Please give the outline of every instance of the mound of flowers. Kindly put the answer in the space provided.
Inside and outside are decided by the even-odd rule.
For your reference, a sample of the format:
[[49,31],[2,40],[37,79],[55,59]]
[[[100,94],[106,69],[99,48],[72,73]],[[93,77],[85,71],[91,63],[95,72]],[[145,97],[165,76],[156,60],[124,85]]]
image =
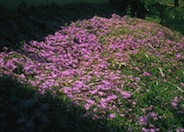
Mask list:
[[[146,107],[145,109],[149,112],[143,116],[137,116],[130,114],[137,105],[137,100],[134,96],[140,92],[143,88],[148,87],[144,81],[152,81],[156,86],[160,82],[169,82],[181,92],[184,85],[183,78],[179,77],[184,73],[179,73],[173,80],[172,73],[183,68],[184,58],[184,37],[158,24],[138,19],[126,17],[121,17],[117,15],[113,14],[111,19],[96,16],[88,20],[85,20],[74,22],[67,27],[62,27],[53,35],[46,36],[44,42],[32,41],[29,43],[25,43],[21,49],[14,51],[5,51],[0,53],[0,72],[3,74],[12,76],[22,83],[27,83],[38,88],[38,93],[43,94],[47,91],[51,91],[54,96],[58,92],[63,93],[74,102],[77,104],[82,104],[86,110],[86,113],[82,116],[91,116],[94,118],[107,118],[111,119],[117,117],[126,118],[131,121],[134,117],[138,125],[146,126],[148,119],[155,120],[163,118],[151,111],[153,106]],[[178,103],[184,103],[184,98],[182,96],[177,97],[177,101],[170,102],[175,108]],[[143,127],[141,131],[147,131],[147,128]],[[150,128],[155,130],[156,132],[159,128]],[[168,69],[164,69],[163,67],[168,67]]]

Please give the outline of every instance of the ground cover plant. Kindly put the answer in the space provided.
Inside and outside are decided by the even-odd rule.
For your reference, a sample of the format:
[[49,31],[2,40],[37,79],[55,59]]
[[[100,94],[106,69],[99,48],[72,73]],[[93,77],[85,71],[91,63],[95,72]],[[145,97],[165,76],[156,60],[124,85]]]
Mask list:
[[[38,94],[45,95],[48,91],[53,97],[57,97],[59,93],[70,99],[72,103],[85,109],[81,117],[84,118],[90,118],[93,120],[108,120],[105,125],[113,131],[142,131],[146,132],[151,131],[184,131],[184,69],[184,38],[181,34],[174,32],[169,29],[158,24],[143,20],[125,16],[123,17],[113,14],[111,18],[107,18],[95,16],[92,18],[71,23],[69,26],[62,27],[52,35],[48,35],[43,41],[33,41],[24,44],[21,49],[8,51],[6,46],[0,54],[0,72],[4,75],[10,76],[19,81],[20,83],[30,85],[35,87]],[[57,131],[57,127],[52,129]]]

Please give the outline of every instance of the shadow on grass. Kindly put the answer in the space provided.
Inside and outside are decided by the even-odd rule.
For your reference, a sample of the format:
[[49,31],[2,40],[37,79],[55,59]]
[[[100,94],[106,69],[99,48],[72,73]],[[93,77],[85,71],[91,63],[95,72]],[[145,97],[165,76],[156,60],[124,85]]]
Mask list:
[[[29,6],[25,4],[22,4],[18,9],[14,10],[10,10],[3,7],[0,7],[0,32],[0,43],[0,47],[4,47],[5,46],[11,49],[16,49],[21,47],[24,42],[28,42],[32,40],[42,41],[47,35],[52,34],[57,31],[60,27],[65,25],[65,26],[71,23],[71,21],[81,20],[84,19],[88,19],[96,15],[109,18],[114,13],[121,15],[125,13],[121,10],[115,9],[110,6],[111,5],[105,4],[71,4],[63,6],[56,5],[54,4],[47,6],[43,6],[37,7]],[[0,51],[2,50],[1,48]]]
[[9,77],[5,76],[0,76],[0,108],[1,106],[0,113],[0,131],[3,132],[32,132],[32,131],[37,132],[41,132],[45,131],[52,132],[62,131],[67,132],[84,132],[107,131],[112,131],[112,129],[104,125],[106,121],[104,120],[94,120],[87,118],[81,117],[85,112],[85,110],[71,103],[70,99],[64,99],[62,95],[54,97],[49,94],[43,95],[39,95],[35,93],[36,89],[29,86],[25,84],[23,85],[14,80]]

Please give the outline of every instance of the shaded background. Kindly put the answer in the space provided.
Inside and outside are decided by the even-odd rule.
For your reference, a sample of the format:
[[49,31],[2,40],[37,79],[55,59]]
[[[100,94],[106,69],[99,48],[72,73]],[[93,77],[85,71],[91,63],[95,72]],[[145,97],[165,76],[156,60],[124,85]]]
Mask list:
[[[3,47],[7,47],[10,49],[15,49],[19,48],[26,42],[33,40],[42,41],[47,35],[52,34],[58,30],[59,30],[61,26],[65,26],[70,25],[71,21],[75,21],[84,19],[88,19],[96,15],[109,18],[114,13],[115,13],[121,16],[126,15],[130,15],[128,10],[123,9],[123,4],[124,4],[123,0],[38,0],[8,0],[10,1],[4,0],[0,0],[0,51],[3,51]],[[161,0],[160,5],[154,5],[142,15],[146,16],[149,20],[160,23],[163,25],[180,32],[184,34],[184,0],[179,0],[179,6],[182,8],[173,8],[174,0]]]
[[52,34],[58,30],[59,30],[61,26],[65,26],[69,25],[72,21],[76,22],[75,21],[84,19],[88,19],[96,15],[104,17],[110,17],[114,13],[121,15],[123,15],[123,11],[113,8],[110,5],[106,4],[69,4],[62,6],[60,6],[55,4],[47,5],[49,6],[43,5],[38,7],[32,6],[27,5],[29,4],[23,3],[17,8],[17,9],[13,10],[2,7],[0,9],[0,43],[1,51],[4,46],[15,49],[20,48],[24,42],[28,42],[32,40],[42,41],[47,35]]
[[108,1],[109,0],[7,0],[9,1],[5,0],[1,0],[0,3],[0,5],[3,5],[7,7],[12,9],[16,9],[19,5],[20,4],[25,2],[26,3],[29,5],[39,6],[42,5],[48,5],[54,3],[55,3],[59,5],[71,4],[82,3],[106,3],[107,5]]

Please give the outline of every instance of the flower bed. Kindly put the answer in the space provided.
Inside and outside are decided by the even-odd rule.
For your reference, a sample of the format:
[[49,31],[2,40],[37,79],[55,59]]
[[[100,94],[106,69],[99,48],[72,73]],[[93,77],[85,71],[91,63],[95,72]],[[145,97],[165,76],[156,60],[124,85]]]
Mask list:
[[[154,131],[165,130],[164,126],[159,126],[159,121],[164,122],[169,116],[165,117],[163,112],[166,107],[172,107],[168,109],[175,109],[183,115],[183,109],[184,101],[183,94],[184,80],[183,76],[184,64],[184,37],[160,25],[142,20],[127,17],[123,17],[113,14],[111,19],[96,16],[90,19],[79,21],[72,23],[67,27],[62,27],[53,35],[48,35],[44,41],[32,41],[29,43],[25,43],[21,49],[13,51],[5,51],[0,53],[0,72],[4,74],[12,76],[22,83],[27,83],[38,88],[38,93],[43,94],[48,91],[55,95],[59,92],[63,93],[75,103],[78,105],[82,104],[86,111],[83,116],[89,116],[94,119],[98,118],[121,119],[126,121],[126,125],[135,124],[135,130],[150,131],[153,129]],[[177,130],[184,126],[173,124],[178,127],[170,127]],[[164,101],[171,101],[169,102],[162,102]]]

